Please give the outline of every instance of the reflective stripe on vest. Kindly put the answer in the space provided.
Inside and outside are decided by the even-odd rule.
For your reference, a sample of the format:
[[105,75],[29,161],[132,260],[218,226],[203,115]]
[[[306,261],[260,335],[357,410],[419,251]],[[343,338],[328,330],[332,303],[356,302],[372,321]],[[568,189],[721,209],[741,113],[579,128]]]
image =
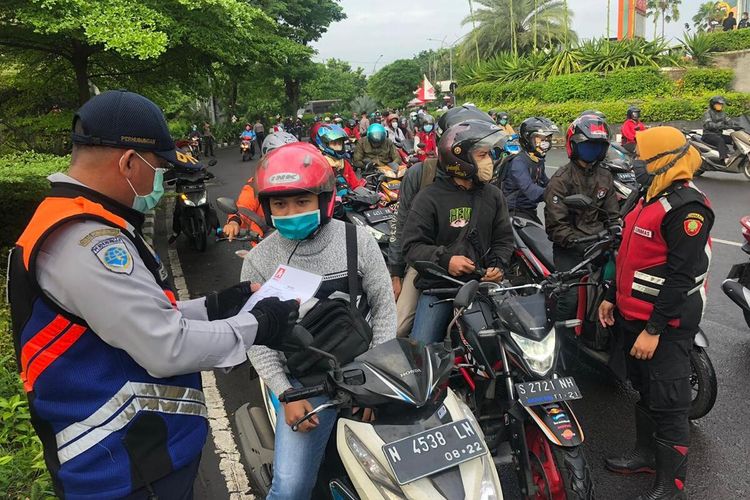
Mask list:
[[72,424],[56,434],[60,465],[83,453],[113,433],[119,431],[135,418],[140,411],[154,411],[163,413],[193,415],[207,418],[207,410],[203,393],[197,389],[150,383],[126,382],[114,396],[86,419]]

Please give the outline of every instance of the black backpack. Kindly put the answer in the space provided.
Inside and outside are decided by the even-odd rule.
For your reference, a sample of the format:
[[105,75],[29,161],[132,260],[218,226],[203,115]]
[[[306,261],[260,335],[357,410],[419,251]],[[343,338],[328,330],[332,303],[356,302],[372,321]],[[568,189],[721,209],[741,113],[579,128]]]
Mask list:
[[[343,366],[368,350],[373,338],[372,329],[356,305],[359,290],[356,226],[346,223],[346,247],[349,301],[340,298],[320,300],[304,317],[299,323],[313,335],[312,346],[334,355]],[[292,376],[299,380],[305,387],[321,383],[325,378],[327,371],[331,369],[331,361],[327,358],[307,350],[302,352],[286,353],[287,366]]]

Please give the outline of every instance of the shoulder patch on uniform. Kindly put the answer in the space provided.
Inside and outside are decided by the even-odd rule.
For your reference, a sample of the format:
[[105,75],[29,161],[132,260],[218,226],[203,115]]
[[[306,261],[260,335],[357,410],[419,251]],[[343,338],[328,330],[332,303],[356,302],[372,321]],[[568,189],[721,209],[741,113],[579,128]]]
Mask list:
[[121,233],[120,229],[114,228],[103,228],[92,231],[79,241],[80,246],[84,247],[89,246],[94,239],[101,237],[107,236],[112,237],[119,236]]
[[111,272],[130,275],[133,270],[133,258],[128,249],[124,241],[121,237],[112,237],[98,243],[91,248],[91,250],[105,267],[105,268]]
[[702,228],[703,222],[694,218],[686,218],[684,221],[684,230],[687,235],[692,237],[696,235],[700,232]]
[[688,214],[687,213],[686,219],[694,219],[703,222],[705,221],[704,216],[698,213],[692,212]]
[[600,187],[598,190],[596,195],[597,199],[603,199],[606,195],[608,191],[608,188],[604,187]]

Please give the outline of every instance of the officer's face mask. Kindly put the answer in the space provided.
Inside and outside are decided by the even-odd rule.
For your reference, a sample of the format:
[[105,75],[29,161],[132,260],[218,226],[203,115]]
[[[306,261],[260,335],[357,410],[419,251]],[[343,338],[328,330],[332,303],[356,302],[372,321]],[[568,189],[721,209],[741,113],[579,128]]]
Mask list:
[[647,171],[647,163],[641,159],[637,159],[633,161],[633,171],[636,177],[637,182],[644,188],[649,188],[655,176]]
[[132,205],[132,208],[140,212],[144,213],[154,208],[162,197],[164,193],[164,187],[163,185],[165,169],[161,168],[157,168],[153,166],[139,154],[136,152],[135,154],[154,171],[153,188],[152,192],[146,195],[139,195],[133,186],[130,179],[125,178],[135,195]]
[[282,237],[292,240],[303,240],[309,236],[320,226],[321,220],[321,214],[319,209],[311,211],[287,216],[271,216],[273,225],[279,232]]
[[592,164],[602,160],[605,158],[609,147],[609,143],[601,141],[585,141],[578,144],[577,147],[578,158],[588,164]]

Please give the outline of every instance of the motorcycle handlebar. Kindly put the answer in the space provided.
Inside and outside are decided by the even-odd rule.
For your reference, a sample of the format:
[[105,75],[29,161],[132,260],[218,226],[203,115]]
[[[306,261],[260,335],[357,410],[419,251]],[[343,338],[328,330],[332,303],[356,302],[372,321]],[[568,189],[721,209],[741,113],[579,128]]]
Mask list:
[[279,401],[283,403],[289,403],[306,399],[327,394],[328,390],[326,384],[320,384],[320,385],[287,390],[278,397]]
[[437,288],[424,290],[422,293],[426,295],[456,295],[461,288],[456,287],[454,288]]
[[570,240],[575,244],[588,243],[596,242],[603,238],[601,237],[603,236],[596,234],[598,235],[593,235],[574,239]]

